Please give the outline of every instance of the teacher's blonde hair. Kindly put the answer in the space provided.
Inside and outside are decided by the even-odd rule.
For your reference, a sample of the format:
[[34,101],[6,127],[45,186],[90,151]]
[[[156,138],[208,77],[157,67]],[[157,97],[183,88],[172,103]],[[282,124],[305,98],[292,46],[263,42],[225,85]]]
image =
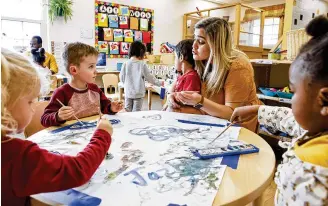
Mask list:
[[23,97],[32,93],[39,94],[41,91],[36,89],[40,86],[40,79],[38,74],[33,64],[27,59],[20,54],[7,49],[1,48],[1,134],[4,135],[10,133],[15,132],[17,128],[17,122],[12,116],[8,109],[9,105],[14,105],[19,98]]
[[210,48],[210,56],[207,62],[201,61],[196,61],[196,69],[198,73],[206,84],[206,89],[205,93],[211,96],[219,92],[223,87],[229,70],[231,65],[232,60],[239,54],[246,56],[244,53],[233,48],[232,41],[232,36],[230,27],[227,21],[223,19],[216,17],[208,17],[200,21],[195,25],[195,29],[204,29],[206,37],[205,36]]

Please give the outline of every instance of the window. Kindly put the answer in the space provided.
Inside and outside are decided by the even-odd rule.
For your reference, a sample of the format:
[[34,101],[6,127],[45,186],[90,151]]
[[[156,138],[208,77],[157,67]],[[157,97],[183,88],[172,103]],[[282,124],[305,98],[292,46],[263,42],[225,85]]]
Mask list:
[[258,20],[255,20],[251,21],[245,22],[241,24],[240,41],[239,40],[240,45],[248,46],[259,47],[260,37],[260,21]]
[[42,6],[46,0],[11,0],[9,1],[3,1],[2,5],[1,32],[2,44],[4,47],[13,48],[18,51],[22,52],[30,48],[29,43],[32,36],[37,35],[44,37],[43,39],[44,43],[43,46],[47,48],[47,41],[46,36],[47,33],[45,23],[48,20],[43,9],[47,7]]
[[[280,18],[265,18],[264,26],[263,45],[264,48],[268,48],[270,49],[276,44],[278,40],[279,30]],[[258,34],[260,33],[260,19],[258,19],[253,21],[253,24],[249,25],[252,26],[252,32]],[[253,45],[254,43],[259,41],[258,37],[253,37]]]
[[2,42],[4,46],[9,48],[13,47],[16,50],[22,52],[27,49],[29,48],[30,41],[33,35],[41,35],[41,27],[40,23],[33,23],[22,21],[2,20],[1,22],[2,38]]

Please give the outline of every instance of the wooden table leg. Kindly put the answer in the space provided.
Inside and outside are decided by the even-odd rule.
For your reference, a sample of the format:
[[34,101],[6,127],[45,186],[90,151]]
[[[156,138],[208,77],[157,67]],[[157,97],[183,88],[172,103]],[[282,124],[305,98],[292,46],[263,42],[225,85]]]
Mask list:
[[123,97],[123,88],[121,87],[119,87],[119,101],[122,101]]
[[151,110],[152,100],[152,92],[150,88],[146,89],[148,90],[148,110]]

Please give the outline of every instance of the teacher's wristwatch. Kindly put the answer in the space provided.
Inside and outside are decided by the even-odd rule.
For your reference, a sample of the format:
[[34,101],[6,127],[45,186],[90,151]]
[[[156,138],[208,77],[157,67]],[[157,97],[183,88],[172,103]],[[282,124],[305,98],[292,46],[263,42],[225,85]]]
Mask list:
[[204,97],[205,96],[201,96],[201,100],[196,104],[195,103],[194,108],[199,109],[201,109],[203,107]]

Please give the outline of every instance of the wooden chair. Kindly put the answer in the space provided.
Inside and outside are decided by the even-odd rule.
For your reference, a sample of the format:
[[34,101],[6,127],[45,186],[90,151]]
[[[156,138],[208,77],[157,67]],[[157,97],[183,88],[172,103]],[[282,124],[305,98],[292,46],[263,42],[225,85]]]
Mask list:
[[53,76],[50,76],[51,85],[50,86],[50,91],[53,92],[57,87],[58,89],[58,78],[56,76],[52,75]]
[[[106,74],[102,76],[103,83],[104,87],[104,90],[106,97],[112,100],[117,100],[119,99],[118,84],[119,80],[117,75],[113,74]],[[114,87],[115,93],[113,94],[108,93],[108,88],[109,88],[111,92],[111,88]]]
[[50,78],[50,83],[49,87],[50,87],[49,93],[43,96],[41,96],[39,97],[39,101],[46,101],[50,100],[51,97],[54,91],[54,90],[58,88],[58,81],[59,81],[57,77],[55,75],[51,75]]
[[50,101],[41,101],[36,103],[35,112],[30,123],[29,124],[25,129],[24,132],[25,137],[27,138],[41,130],[45,129],[41,124],[41,120],[40,120],[45,108],[48,106],[49,102]]

